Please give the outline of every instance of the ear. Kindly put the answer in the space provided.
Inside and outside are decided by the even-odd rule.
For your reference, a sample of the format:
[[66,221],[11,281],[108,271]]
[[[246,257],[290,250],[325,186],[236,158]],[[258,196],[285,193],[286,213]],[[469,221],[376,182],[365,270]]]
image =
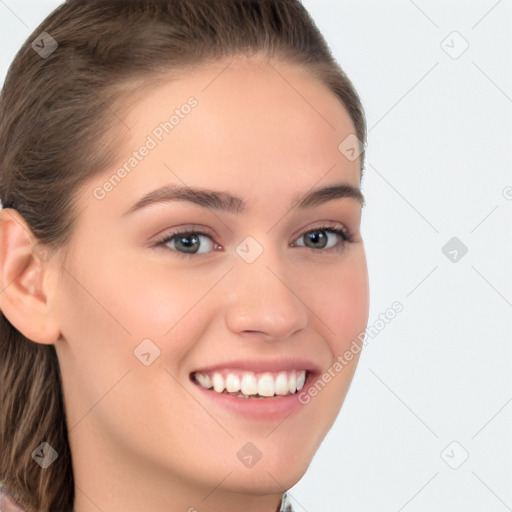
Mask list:
[[53,302],[50,296],[52,292],[51,281],[48,277],[50,272],[49,260],[43,256],[50,253],[43,251],[22,216],[15,210],[8,208],[0,210],[0,309],[9,322],[28,339],[43,344],[54,344],[61,334],[56,321],[53,317],[50,306]]

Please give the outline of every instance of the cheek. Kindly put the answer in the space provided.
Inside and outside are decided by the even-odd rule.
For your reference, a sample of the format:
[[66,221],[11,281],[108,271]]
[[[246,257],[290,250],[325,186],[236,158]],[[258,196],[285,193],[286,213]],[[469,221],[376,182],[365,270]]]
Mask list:
[[326,271],[324,276],[318,276],[319,282],[323,279],[324,285],[318,288],[315,294],[310,294],[309,299],[313,309],[312,322],[316,322],[317,330],[323,333],[331,353],[331,363],[308,389],[304,389],[303,397],[318,414],[312,419],[310,431],[315,433],[318,446],[336,420],[354,376],[361,352],[361,333],[365,332],[368,320],[369,308],[369,288],[367,266],[363,248],[353,252],[345,265],[340,265],[336,272]]
[[84,357],[93,357],[89,354],[100,352],[107,358],[114,358],[125,366],[134,362],[133,350],[145,339],[152,340],[164,356],[168,356],[167,364],[178,365],[191,347],[190,340],[199,339],[203,328],[210,323],[214,312],[201,307],[208,290],[212,289],[225,272],[222,268],[211,272],[171,269],[159,264],[151,264],[119,255],[95,263],[75,265],[69,270],[72,277],[68,275],[61,296],[62,333]]
[[[172,431],[172,439],[184,439],[187,435],[187,428],[217,428],[183,389],[173,377],[183,382],[188,377],[181,374],[182,362],[194,347],[194,340],[200,339],[205,328],[209,325],[213,306],[201,298],[219,280],[218,276],[203,276],[198,278],[145,265],[145,269],[128,261],[113,257],[98,264],[69,265],[60,291],[58,303],[62,335],[66,342],[59,345],[59,363],[62,371],[68,419],[71,425],[81,425],[73,433],[73,440],[77,441],[89,422],[95,422],[113,438],[126,445],[134,445],[132,437],[142,429],[151,429],[144,420],[151,417],[156,425],[167,425],[169,430],[150,434],[154,440],[150,450],[142,441],[132,448],[139,451],[138,456],[146,452],[156,453],[158,443],[170,442],[162,437]],[[160,354],[146,367],[133,352],[146,339],[152,340]],[[182,413],[176,411],[192,411],[188,423],[182,422]],[[153,348],[149,345],[150,357],[154,355]]]
[[367,325],[369,309],[369,290],[367,266],[363,246],[351,253],[343,265],[338,266],[335,271],[327,268],[323,271],[317,273],[315,287],[310,289],[308,297],[308,304],[314,313],[312,320],[313,322],[315,317],[319,319],[318,329],[323,333],[328,341],[334,357],[343,354],[354,340],[364,331]]
[[[187,347],[186,339],[196,339],[195,333],[210,322],[211,314],[202,309],[202,322],[198,320],[196,312],[201,306],[204,299],[223,275],[222,269],[210,272],[171,268],[162,265],[139,265],[139,269],[134,265],[129,265],[129,271],[124,272],[118,269],[115,284],[116,294],[107,291],[110,295],[109,300],[118,311],[118,315],[137,337],[152,337],[165,341],[162,345],[169,345],[169,339],[173,339],[172,347],[177,351],[181,347]],[[188,330],[189,336],[185,335]]]

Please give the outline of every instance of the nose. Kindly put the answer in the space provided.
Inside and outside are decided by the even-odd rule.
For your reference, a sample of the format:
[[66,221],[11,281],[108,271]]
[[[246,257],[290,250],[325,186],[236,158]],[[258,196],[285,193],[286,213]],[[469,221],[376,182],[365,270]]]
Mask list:
[[298,275],[294,275],[283,266],[270,261],[266,258],[261,258],[250,264],[241,260],[236,262],[229,281],[228,301],[225,316],[227,327],[236,334],[257,333],[268,341],[282,340],[305,328],[308,322],[308,309],[300,296],[296,293]]

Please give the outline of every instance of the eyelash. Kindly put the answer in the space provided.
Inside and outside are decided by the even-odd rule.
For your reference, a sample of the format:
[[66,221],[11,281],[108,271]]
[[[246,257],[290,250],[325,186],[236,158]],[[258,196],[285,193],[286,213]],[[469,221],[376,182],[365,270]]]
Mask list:
[[[351,233],[347,230],[331,227],[333,226],[319,226],[304,232],[296,239],[298,239],[312,233],[323,231],[329,233],[336,234],[341,237],[341,241],[333,247],[326,249],[321,248],[319,249],[309,248],[306,246],[293,246],[311,250],[315,252],[339,252],[343,249],[345,245],[354,242],[354,238]],[[204,253],[186,253],[167,247],[167,244],[179,236],[201,235],[211,239],[215,246],[216,244],[210,234],[200,230],[178,230],[168,233],[154,243],[153,247],[160,247],[169,249],[172,251],[185,258],[204,255]]]

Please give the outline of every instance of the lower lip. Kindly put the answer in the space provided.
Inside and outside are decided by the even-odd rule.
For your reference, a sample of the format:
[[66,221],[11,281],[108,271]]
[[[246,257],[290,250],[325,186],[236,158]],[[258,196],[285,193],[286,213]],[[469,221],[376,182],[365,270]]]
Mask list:
[[218,393],[210,389],[206,389],[194,383],[195,386],[204,397],[219,406],[237,415],[251,420],[264,421],[277,421],[282,420],[294,413],[297,413],[304,405],[298,399],[298,395],[305,390],[312,375],[308,375],[306,381],[302,389],[293,395],[281,396],[276,396],[268,398],[239,398],[233,395],[222,393]]

